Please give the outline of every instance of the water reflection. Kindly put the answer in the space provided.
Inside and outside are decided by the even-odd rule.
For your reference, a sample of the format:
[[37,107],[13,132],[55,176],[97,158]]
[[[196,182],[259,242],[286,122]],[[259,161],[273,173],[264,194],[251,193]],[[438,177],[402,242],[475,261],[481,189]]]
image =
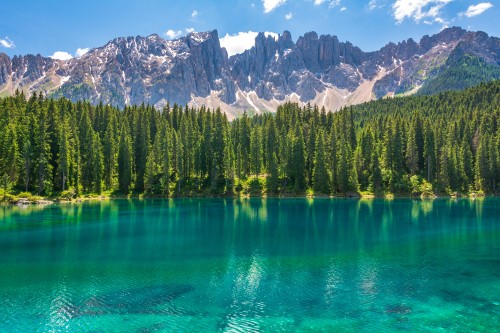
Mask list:
[[294,331],[309,328],[313,330],[350,330],[411,329],[436,328],[435,324],[458,314],[471,317],[474,324],[481,318],[481,306],[491,306],[485,312],[494,314],[498,293],[488,293],[483,290],[497,290],[500,235],[498,228],[499,199],[418,201],[416,200],[284,199],[185,199],[181,200],[117,200],[45,207],[3,207],[0,211],[0,309],[9,319],[0,325],[0,331],[22,330],[20,325],[43,326],[46,331],[65,331],[105,330],[127,317],[126,330],[182,328],[199,326],[199,330]]

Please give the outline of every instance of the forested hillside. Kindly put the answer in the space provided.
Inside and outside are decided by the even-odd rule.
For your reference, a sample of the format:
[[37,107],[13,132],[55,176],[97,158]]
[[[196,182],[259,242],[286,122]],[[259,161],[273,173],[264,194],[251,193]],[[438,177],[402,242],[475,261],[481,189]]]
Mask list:
[[427,81],[418,92],[419,95],[429,95],[438,93],[449,90],[461,90],[472,87],[484,82],[489,82],[495,80],[500,79],[500,67],[495,65],[488,64],[480,58],[470,55],[465,54],[457,57],[450,57],[447,61],[443,69],[439,72],[437,76]]
[[63,98],[54,100],[35,94],[28,99],[21,93],[0,99],[0,174],[2,178],[2,188],[7,187],[11,193],[30,192],[41,195],[73,197],[88,193],[143,194],[154,196],[203,195],[246,193],[259,194],[327,194],[340,195],[370,192],[379,195],[388,194],[474,192],[494,193],[500,184],[500,80],[460,92],[446,92],[438,95],[385,99],[329,113],[312,106],[301,108],[295,104],[283,104],[276,113],[241,117],[230,123],[220,110],[195,109],[173,105],[160,111],[146,105],[127,107],[121,110],[102,104],[94,106],[86,102],[73,103]]

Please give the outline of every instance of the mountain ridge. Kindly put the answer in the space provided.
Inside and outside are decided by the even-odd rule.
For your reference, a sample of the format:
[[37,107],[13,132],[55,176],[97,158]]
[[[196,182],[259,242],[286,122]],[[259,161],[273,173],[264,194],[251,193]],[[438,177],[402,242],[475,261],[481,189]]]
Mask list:
[[417,42],[410,38],[397,44],[392,42],[375,51],[365,52],[348,41],[343,42],[333,35],[319,35],[315,32],[308,32],[294,42],[290,33],[286,30],[276,38],[259,32],[252,48],[230,57],[220,43],[217,30],[193,33],[174,40],[166,40],[158,35],[115,38],[101,47],[94,48],[82,56],[64,61],[35,55],[15,56],[11,58],[0,52],[0,95],[11,94],[18,88],[28,92],[39,91],[58,97],[64,96],[72,100],[86,99],[94,103],[105,102],[121,107],[145,102],[160,108],[168,103],[189,104],[195,106],[219,107],[230,116],[236,116],[247,110],[259,112],[276,110],[278,105],[288,101],[315,104],[333,111],[345,106],[394,95],[415,93],[428,81],[443,71],[450,56],[461,54],[477,57],[487,65],[500,66],[500,39],[481,32],[473,32],[452,26],[432,36],[425,35]]

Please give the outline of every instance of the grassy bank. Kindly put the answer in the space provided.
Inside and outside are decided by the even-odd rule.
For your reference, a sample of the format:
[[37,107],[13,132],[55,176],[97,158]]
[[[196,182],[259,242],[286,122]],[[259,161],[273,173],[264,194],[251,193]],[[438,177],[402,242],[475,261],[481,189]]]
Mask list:
[[6,204],[36,204],[45,205],[55,203],[75,203],[93,200],[139,198],[213,198],[217,197],[238,198],[248,198],[252,197],[261,198],[269,197],[286,198],[359,198],[365,199],[378,198],[392,199],[397,198],[433,199],[438,197],[457,198],[470,198],[485,197],[484,192],[480,191],[461,193],[449,191],[443,192],[432,191],[432,186],[424,181],[414,184],[412,191],[394,193],[390,192],[379,192],[363,191],[333,194],[316,192],[312,189],[300,192],[295,190],[292,182],[281,181],[276,191],[271,191],[268,187],[266,174],[261,176],[227,182],[220,182],[210,189],[205,186],[201,181],[180,182],[172,183],[169,189],[169,193],[139,193],[135,192],[125,193],[118,191],[106,191],[99,194],[91,193],[78,194],[72,189],[46,196],[41,196],[28,192],[5,191],[0,188],[0,202]]

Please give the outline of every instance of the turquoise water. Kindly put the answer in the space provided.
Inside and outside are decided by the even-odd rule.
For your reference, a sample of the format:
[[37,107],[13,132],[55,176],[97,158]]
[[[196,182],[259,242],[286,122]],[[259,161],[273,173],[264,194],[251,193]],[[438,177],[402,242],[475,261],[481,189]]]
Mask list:
[[41,207],[0,207],[0,332],[344,332],[408,331],[413,332],[500,332],[500,198],[488,198],[483,200],[421,200],[278,199],[120,200]]

